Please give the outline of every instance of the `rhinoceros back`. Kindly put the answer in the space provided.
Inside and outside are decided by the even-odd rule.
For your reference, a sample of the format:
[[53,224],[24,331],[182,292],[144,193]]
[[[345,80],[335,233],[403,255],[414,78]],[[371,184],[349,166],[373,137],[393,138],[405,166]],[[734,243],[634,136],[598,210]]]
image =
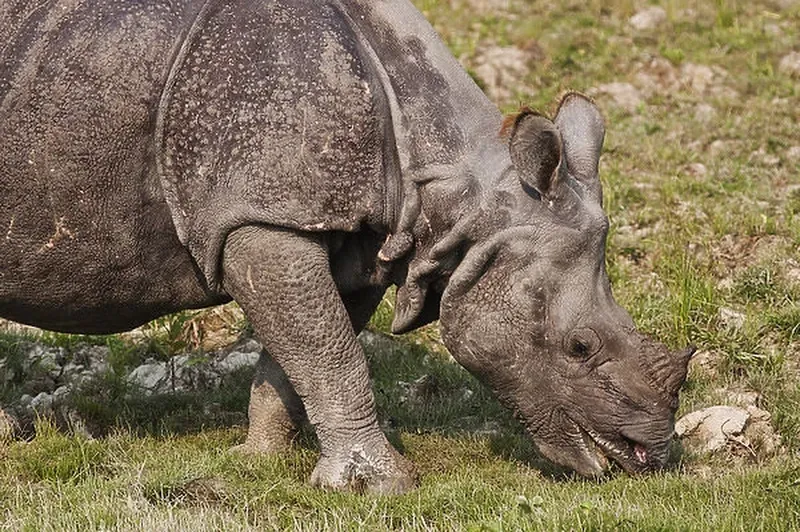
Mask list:
[[236,227],[254,223],[269,224],[309,231],[355,231],[365,224],[380,228],[390,221],[396,177],[391,170],[394,149],[389,108],[373,67],[346,14],[333,2],[305,0],[281,1],[211,1],[197,20],[174,63],[161,106],[159,124],[160,170],[163,186],[181,241],[188,247],[212,286],[218,281],[217,265],[226,234]]
[[155,169],[154,138],[158,106],[176,48],[202,5],[194,0],[121,1],[117,0],[3,0],[0,4],[0,262],[0,316],[60,330],[103,331],[125,328],[173,309],[207,304],[209,299],[188,253],[178,240]]
[[396,182],[385,185],[394,156],[388,105],[347,17],[325,1],[297,0],[5,0],[0,3],[0,315],[19,321],[66,331],[103,332],[125,329],[167,312],[217,303],[225,294],[216,290],[220,249],[230,229],[248,223],[271,224],[311,231],[355,230],[366,224],[380,225],[390,219]]

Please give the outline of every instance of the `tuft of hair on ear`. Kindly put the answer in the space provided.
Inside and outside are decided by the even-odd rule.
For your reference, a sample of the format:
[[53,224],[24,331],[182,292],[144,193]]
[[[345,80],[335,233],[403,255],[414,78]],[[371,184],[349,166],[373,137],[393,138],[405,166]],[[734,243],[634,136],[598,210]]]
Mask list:
[[507,115],[504,120],[498,137],[506,139],[510,138],[513,134],[522,120],[528,115],[545,116],[539,112],[526,105],[521,105],[518,112]]

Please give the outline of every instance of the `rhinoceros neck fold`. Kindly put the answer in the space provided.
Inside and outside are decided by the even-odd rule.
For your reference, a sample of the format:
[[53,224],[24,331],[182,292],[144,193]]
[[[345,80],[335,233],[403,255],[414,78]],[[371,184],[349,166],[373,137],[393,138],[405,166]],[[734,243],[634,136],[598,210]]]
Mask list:
[[393,121],[401,166],[404,172],[410,169],[417,171],[433,165],[463,165],[467,157],[475,152],[485,139],[499,130],[503,117],[465,71],[421,13],[407,0],[366,1],[362,0],[338,0],[374,53],[385,76],[383,80],[387,94],[392,101]]

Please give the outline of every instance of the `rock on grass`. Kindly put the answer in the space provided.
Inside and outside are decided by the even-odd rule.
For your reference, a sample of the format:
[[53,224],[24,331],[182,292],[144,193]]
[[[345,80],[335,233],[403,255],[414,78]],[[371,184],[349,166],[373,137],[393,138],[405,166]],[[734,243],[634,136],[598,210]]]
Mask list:
[[654,6],[649,8],[644,9],[638,12],[629,19],[630,26],[639,31],[643,31],[655,29],[663,24],[667,21],[667,13],[663,8]]
[[752,405],[745,408],[722,405],[718,405],[689,413],[676,422],[675,431],[685,448],[694,452],[714,454],[725,451],[735,456],[742,456],[757,459],[765,458],[775,454],[781,449],[781,439],[771,426],[771,414]]
[[800,52],[791,52],[780,60],[778,67],[779,72],[795,78],[800,78]]
[[634,113],[642,105],[644,101],[642,96],[638,89],[629,83],[616,82],[601,85],[589,90],[589,95],[594,97],[601,96],[606,96],[610,98],[613,104],[629,113]]

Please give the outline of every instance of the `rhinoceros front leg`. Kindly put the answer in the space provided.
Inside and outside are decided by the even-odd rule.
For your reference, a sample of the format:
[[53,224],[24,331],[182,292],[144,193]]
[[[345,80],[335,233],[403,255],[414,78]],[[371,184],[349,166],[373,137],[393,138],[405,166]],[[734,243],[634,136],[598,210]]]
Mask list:
[[[307,419],[302,402],[281,367],[264,349],[257,364],[252,385],[248,411],[249,426],[246,441],[234,449],[235,451],[265,453],[269,454],[276,453],[289,449],[302,423]],[[370,287],[345,295],[343,299],[355,333],[359,333],[364,327],[382,298],[384,290],[380,287]]]
[[226,241],[223,262],[224,285],[229,294],[240,304],[267,350],[282,367],[304,404],[309,420],[316,430],[322,454],[311,478],[312,484],[333,489],[363,489],[370,492],[387,493],[404,492],[415,485],[413,466],[393,448],[378,426],[366,359],[355,335],[349,316],[331,275],[327,251],[317,237],[282,229],[263,227],[244,227],[233,232]]

